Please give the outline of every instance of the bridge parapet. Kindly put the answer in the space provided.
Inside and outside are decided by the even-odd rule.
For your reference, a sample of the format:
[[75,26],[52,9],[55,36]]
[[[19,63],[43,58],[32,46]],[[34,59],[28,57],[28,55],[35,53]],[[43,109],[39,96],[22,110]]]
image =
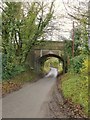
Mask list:
[[66,42],[62,41],[45,41],[43,42],[39,45],[34,46],[33,50],[34,49],[37,50],[35,49],[39,50],[43,49],[44,50],[63,50],[64,48],[64,43]]

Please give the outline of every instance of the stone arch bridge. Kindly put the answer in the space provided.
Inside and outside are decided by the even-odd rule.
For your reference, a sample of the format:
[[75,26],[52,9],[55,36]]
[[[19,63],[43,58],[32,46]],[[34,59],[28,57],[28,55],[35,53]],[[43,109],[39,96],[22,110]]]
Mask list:
[[65,60],[64,51],[64,46],[65,44],[64,43],[66,42],[62,41],[43,41],[45,42],[41,42],[41,44],[37,45],[34,46],[28,55],[27,60],[27,62],[31,69],[33,69],[38,73],[40,73],[40,68],[49,57],[55,57],[59,59],[59,62],[60,60],[63,64],[63,71],[66,72],[67,68],[67,61]]

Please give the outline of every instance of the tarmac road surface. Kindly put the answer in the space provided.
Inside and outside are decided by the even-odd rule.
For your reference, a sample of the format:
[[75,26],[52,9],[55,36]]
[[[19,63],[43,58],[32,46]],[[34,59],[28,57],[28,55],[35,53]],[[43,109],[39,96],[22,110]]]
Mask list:
[[55,77],[47,77],[43,78],[36,82],[29,84],[25,85],[23,88],[18,91],[12,93],[8,95],[2,99],[2,117],[5,118],[42,118],[47,117],[47,107],[46,103],[47,103],[50,97],[51,91],[52,93],[53,86],[54,86],[56,82],[54,81],[56,81]]

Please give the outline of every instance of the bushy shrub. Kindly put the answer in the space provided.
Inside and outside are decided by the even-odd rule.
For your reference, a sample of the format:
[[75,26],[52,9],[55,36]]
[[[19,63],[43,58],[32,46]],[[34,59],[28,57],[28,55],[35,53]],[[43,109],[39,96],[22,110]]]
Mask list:
[[77,56],[71,59],[70,62],[69,71],[75,73],[80,73],[80,71],[83,66],[83,64],[85,57],[84,55],[81,55]]
[[80,70],[82,74],[85,73],[83,74],[89,73],[90,60],[88,59],[88,55],[87,58],[84,60],[83,65],[83,66]]
[[7,55],[3,54],[2,57],[2,79],[11,79],[9,78],[13,77],[18,74],[24,71],[25,71],[25,67],[21,65],[17,64],[16,65],[13,61],[9,61]]

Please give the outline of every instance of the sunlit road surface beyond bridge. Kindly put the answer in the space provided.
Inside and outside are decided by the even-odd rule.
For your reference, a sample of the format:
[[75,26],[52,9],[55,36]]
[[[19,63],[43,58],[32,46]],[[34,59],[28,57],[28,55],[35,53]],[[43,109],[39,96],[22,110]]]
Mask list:
[[54,77],[46,77],[44,78],[43,78],[36,82],[26,85],[21,89],[18,91],[12,93],[8,95],[2,99],[2,114],[3,118],[42,118],[47,117],[47,112],[48,112],[47,108],[47,104],[45,104],[50,98],[51,92],[52,94],[52,89],[55,84],[56,78]]
[[49,73],[44,77],[52,77],[56,78],[58,73],[58,70],[55,68],[51,67]]

